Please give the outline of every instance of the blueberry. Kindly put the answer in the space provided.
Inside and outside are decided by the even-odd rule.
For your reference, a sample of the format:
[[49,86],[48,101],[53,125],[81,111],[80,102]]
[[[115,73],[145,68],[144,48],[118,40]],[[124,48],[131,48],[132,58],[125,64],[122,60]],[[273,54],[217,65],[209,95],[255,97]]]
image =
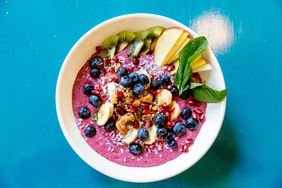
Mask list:
[[181,136],[185,134],[186,134],[186,127],[184,123],[182,122],[177,122],[173,127],[173,131],[176,136]]
[[100,76],[101,72],[99,69],[95,68],[90,70],[90,74],[92,78],[98,78]]
[[115,122],[111,117],[106,123],[104,126],[104,127],[106,131],[110,132],[116,129]]
[[133,93],[136,95],[141,95],[144,91],[145,90],[143,85],[140,83],[138,83],[134,85],[133,88]]
[[130,76],[122,76],[120,79],[120,85],[122,85],[124,87],[131,87],[132,86],[132,82],[131,78],[128,77]]
[[134,154],[135,155],[139,155],[142,151],[142,147],[138,144],[132,143],[129,145],[129,149],[130,153]]
[[94,90],[94,86],[90,84],[85,84],[83,87],[83,93],[86,95],[90,95],[93,90]]
[[199,124],[198,120],[191,117],[186,120],[186,125],[188,129],[192,131],[196,130],[199,126]]
[[146,141],[148,139],[149,135],[148,131],[147,131],[146,127],[142,127],[144,128],[140,128],[138,131],[138,138],[143,141]]
[[169,84],[170,82],[170,76],[168,74],[164,74],[163,76],[162,74],[161,80],[161,84],[165,86]]
[[91,69],[96,68],[97,68],[98,65],[102,63],[103,63],[103,59],[100,57],[94,57],[90,63],[90,65]]
[[80,107],[78,114],[80,118],[84,119],[88,118],[91,114],[91,112],[89,108],[87,107],[82,107],[81,109]]
[[120,77],[124,76],[128,74],[128,72],[125,67],[120,67],[117,71],[117,75]]
[[167,118],[164,114],[160,113],[157,115],[156,116],[154,120],[154,122],[157,126],[158,127],[164,127],[166,125],[167,119]]
[[183,92],[180,96],[181,98],[185,100],[189,98],[190,94],[189,90],[187,90]]
[[167,143],[169,147],[173,149],[174,148],[177,146],[177,143],[175,139],[173,139],[167,142]]
[[160,88],[161,84],[160,80],[155,80],[157,79],[151,81],[151,88],[152,90],[156,90]]
[[170,91],[171,92],[173,96],[178,96],[179,92],[178,88],[175,86],[173,86]]
[[173,133],[170,131],[168,131],[167,134],[163,135],[164,140],[167,142],[170,142],[168,141],[174,140]]
[[95,107],[97,108],[98,107],[101,105],[101,101],[99,97],[96,95],[90,95],[89,98],[89,103]]
[[181,113],[181,117],[184,119],[188,119],[190,116],[191,118],[192,112],[190,108],[184,108]]
[[167,134],[168,130],[166,128],[162,127],[158,128],[157,127],[157,131],[158,135],[163,136]]
[[131,79],[134,84],[139,82],[139,77],[138,73],[134,72],[130,74],[129,73],[129,78],[131,78]]
[[145,85],[149,83],[149,79],[147,75],[143,74],[141,74],[140,73],[139,78],[141,84]]
[[90,138],[96,135],[96,129],[92,126],[87,126],[84,130],[85,135]]

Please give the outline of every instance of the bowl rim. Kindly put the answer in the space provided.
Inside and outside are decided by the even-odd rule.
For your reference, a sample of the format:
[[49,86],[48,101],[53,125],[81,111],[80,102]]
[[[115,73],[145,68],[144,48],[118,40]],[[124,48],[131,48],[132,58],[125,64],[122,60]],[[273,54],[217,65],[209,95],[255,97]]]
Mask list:
[[[71,55],[84,39],[88,37],[95,30],[102,26],[110,24],[118,20],[131,17],[154,17],[158,19],[164,20],[171,23],[176,23],[193,35],[194,37],[199,36],[195,32],[185,25],[175,20],[162,15],[145,13],[134,13],[130,14],[126,14],[114,17],[98,24],[93,27],[84,34],[77,40],[68,53],[60,69],[57,81],[55,97],[57,115],[61,129],[64,135],[71,147],[83,161],[96,170],[106,175],[115,179],[130,182],[142,183],[149,182],[153,182],[162,180],[170,178],[183,172],[191,167],[201,159],[207,152],[213,144],[217,137],[221,129],[225,114],[226,110],[226,104],[227,96],[222,102],[222,108],[221,113],[218,117],[218,126],[217,130],[213,130],[216,132],[215,136],[211,138],[211,142],[207,143],[207,148],[204,152],[200,153],[194,161],[190,163],[190,165],[185,166],[177,171],[169,174],[160,176],[156,178],[134,179],[125,177],[121,175],[117,175],[115,176],[109,173],[103,169],[96,166],[95,167],[90,163],[85,155],[79,150],[71,136],[68,132],[66,127],[63,122],[63,118],[61,114],[60,102],[59,101],[60,89],[62,82],[61,82],[64,70]],[[215,63],[219,72],[223,82],[222,84],[225,89],[226,87],[224,77],[220,66],[217,59],[211,49],[208,46],[208,50],[211,55],[216,61]],[[142,167],[145,168],[151,168],[149,167]]]

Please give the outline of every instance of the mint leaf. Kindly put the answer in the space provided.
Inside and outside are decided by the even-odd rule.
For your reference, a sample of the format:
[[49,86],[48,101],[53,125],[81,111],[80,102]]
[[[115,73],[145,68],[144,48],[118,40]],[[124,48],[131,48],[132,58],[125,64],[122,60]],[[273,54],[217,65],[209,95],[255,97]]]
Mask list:
[[179,55],[179,65],[174,82],[174,83],[179,90],[181,95],[181,93],[187,88],[187,85],[193,73],[190,65],[196,58],[200,56],[202,52],[206,50],[208,45],[207,39],[204,37],[198,37],[189,41],[183,48],[180,52]]
[[220,90],[222,91],[215,90],[211,88],[204,84],[203,85],[199,85],[193,88],[192,91],[192,96],[195,100],[203,102],[214,103],[219,102],[224,99],[227,94],[227,90]]
[[94,113],[93,120],[97,121],[98,120],[98,116],[99,115],[95,114]]

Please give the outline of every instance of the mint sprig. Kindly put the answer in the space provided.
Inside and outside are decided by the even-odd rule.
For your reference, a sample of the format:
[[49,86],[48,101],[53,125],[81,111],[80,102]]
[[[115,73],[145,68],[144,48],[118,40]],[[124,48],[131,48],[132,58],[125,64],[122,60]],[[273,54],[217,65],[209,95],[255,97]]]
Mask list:
[[178,68],[174,82],[174,84],[179,90],[179,95],[180,95],[185,91],[190,90],[190,92],[195,100],[203,102],[214,103],[219,102],[224,99],[224,98],[227,94],[227,89],[219,91],[214,89],[213,89],[202,83],[192,83],[191,81],[192,73],[193,75],[192,69],[190,64],[196,59],[207,49],[208,45],[207,39],[204,37],[198,37],[189,41],[180,52],[179,55],[179,68]]

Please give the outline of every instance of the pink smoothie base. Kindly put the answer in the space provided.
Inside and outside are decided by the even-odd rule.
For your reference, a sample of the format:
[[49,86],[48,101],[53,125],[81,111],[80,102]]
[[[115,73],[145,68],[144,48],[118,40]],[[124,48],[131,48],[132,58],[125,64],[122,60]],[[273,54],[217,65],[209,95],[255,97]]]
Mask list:
[[[143,148],[143,152],[139,155],[134,155],[129,152],[128,146],[123,145],[119,140],[120,134],[117,130],[108,133],[103,127],[97,125],[95,121],[91,118],[89,118],[84,120],[78,117],[78,112],[81,107],[86,106],[90,108],[92,118],[97,109],[88,103],[88,97],[83,94],[82,89],[85,84],[89,83],[94,85],[98,83],[103,85],[106,78],[111,80],[112,76],[108,74],[106,76],[102,72],[101,79],[95,80],[89,76],[90,69],[88,63],[86,63],[79,72],[76,78],[73,88],[72,99],[73,111],[76,121],[77,126],[81,130],[81,134],[90,147],[99,154],[111,161],[124,166],[143,167],[157,166],[174,159],[182,154],[189,155],[189,153],[183,153],[182,148],[186,141],[189,139],[195,140],[202,126],[203,122],[200,121],[199,128],[194,131],[187,130],[186,135],[179,137],[175,137],[178,145],[174,149],[170,149],[165,143],[158,139],[153,145],[147,145]],[[166,70],[158,68],[154,64],[152,55],[147,55],[140,58],[140,62],[138,66],[132,64],[128,58],[125,50],[117,55],[124,66],[134,66],[134,72],[142,68],[152,75],[152,71],[155,70],[157,77],[167,72]],[[207,103],[201,103],[197,106],[190,106],[187,101],[177,97],[172,99],[177,102],[181,109],[188,107],[192,110],[199,109],[205,114]],[[84,134],[84,128],[89,125],[95,126],[97,132],[95,136],[91,138],[87,138]]]

